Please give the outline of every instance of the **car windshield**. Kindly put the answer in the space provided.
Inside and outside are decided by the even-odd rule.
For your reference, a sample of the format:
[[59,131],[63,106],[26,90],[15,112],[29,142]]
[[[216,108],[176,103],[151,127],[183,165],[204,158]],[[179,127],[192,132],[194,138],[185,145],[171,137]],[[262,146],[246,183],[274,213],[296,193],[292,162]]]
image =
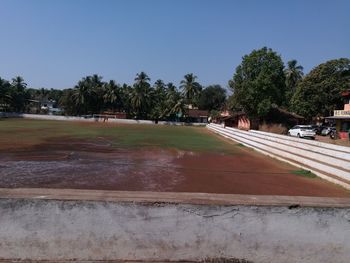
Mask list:
[[305,126],[300,126],[300,129],[307,130],[312,130],[312,126],[308,125],[303,125]]

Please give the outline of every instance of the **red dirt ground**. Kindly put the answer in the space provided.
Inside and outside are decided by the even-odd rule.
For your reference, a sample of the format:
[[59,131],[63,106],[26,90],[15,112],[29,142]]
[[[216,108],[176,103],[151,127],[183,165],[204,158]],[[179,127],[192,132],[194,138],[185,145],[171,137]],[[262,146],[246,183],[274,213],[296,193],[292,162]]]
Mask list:
[[228,155],[209,153],[198,153],[175,150],[155,149],[118,149],[111,147],[108,142],[104,140],[92,142],[62,138],[49,141],[36,146],[19,150],[5,151],[0,151],[0,188],[34,187],[113,190],[192,192],[268,195],[350,197],[350,192],[330,183],[317,178],[307,178],[289,173],[297,168],[259,154],[247,148],[242,148],[239,154]]

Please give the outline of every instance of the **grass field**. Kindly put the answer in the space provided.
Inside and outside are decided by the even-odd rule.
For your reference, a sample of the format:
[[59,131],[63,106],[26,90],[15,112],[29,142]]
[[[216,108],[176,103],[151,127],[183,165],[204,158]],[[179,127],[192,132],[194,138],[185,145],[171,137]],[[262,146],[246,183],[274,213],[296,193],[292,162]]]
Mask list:
[[214,136],[208,136],[208,132],[204,127],[152,125],[125,125],[119,124],[97,123],[69,122],[40,120],[16,119],[0,119],[0,141],[1,145],[8,145],[8,147],[23,147],[23,145],[33,145],[42,143],[49,139],[70,137],[72,139],[80,139],[92,141],[104,138],[111,142],[113,147],[147,147],[176,148],[181,150],[219,152],[232,153],[236,152],[236,148],[231,146],[235,143],[228,143]]
[[214,134],[204,127],[149,125],[127,125],[104,123],[32,120],[24,119],[0,119],[0,186],[9,188],[28,187],[66,188],[149,191],[196,192],[243,194],[325,196],[350,196],[348,191],[322,180],[307,172],[265,156],[239,144],[222,138]]

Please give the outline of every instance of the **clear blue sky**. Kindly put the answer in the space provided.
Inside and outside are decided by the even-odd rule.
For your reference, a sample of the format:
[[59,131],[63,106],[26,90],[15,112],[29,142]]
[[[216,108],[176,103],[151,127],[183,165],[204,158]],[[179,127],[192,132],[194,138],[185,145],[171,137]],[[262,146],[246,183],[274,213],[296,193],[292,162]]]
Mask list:
[[30,87],[63,88],[73,87],[80,78],[87,75],[97,73],[103,76],[105,80],[114,79],[119,83],[132,83],[136,72],[145,71],[151,78],[152,82],[159,78],[177,85],[186,73],[193,72],[203,85],[218,84],[225,86],[244,55],[264,46],[270,47],[281,55],[285,62],[291,59],[297,59],[307,72],[315,66],[327,60],[342,57],[350,57],[350,0],[295,0],[291,1],[271,0],[240,0],[137,0],[113,1],[101,0],[97,1],[81,0],[34,0],[0,0],[0,76],[9,79],[17,75],[23,76]]

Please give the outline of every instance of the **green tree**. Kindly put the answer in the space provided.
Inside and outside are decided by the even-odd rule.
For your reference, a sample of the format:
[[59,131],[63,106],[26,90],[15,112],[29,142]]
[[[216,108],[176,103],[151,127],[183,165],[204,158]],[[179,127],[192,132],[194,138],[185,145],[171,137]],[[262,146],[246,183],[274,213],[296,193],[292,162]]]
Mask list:
[[135,81],[135,85],[145,88],[145,87],[149,87],[150,85],[149,83],[150,79],[146,73],[142,71],[142,72],[136,74],[136,78],[134,79]]
[[166,111],[167,107],[166,102],[166,87],[164,83],[161,79],[158,79],[154,84],[152,92],[151,109],[152,107],[150,114],[150,118],[155,120],[162,119],[166,116]]
[[220,111],[224,105],[226,100],[226,90],[219,85],[211,85],[202,90],[202,91],[199,98],[199,103],[198,105],[200,109],[207,110],[212,111],[210,110],[215,110]]
[[180,92],[178,91],[176,86],[172,84],[174,83],[169,82],[166,86],[165,105],[165,116],[166,116],[168,120],[175,121],[176,119],[176,115],[179,113],[183,113],[184,111],[184,102]]
[[119,108],[117,109],[120,110],[121,104],[120,102],[121,98],[120,86],[116,84],[117,83],[113,80],[108,81],[110,82],[104,84],[104,93],[103,98],[105,105],[106,108],[109,109],[115,110],[115,108]]
[[64,113],[67,115],[75,115],[79,114],[79,108],[77,107],[76,100],[76,90],[72,89],[65,89],[64,91],[63,89],[62,95],[59,100],[58,103],[60,107],[64,109]]
[[151,100],[152,91],[149,83],[150,79],[145,72],[140,72],[142,73],[137,74],[135,80],[134,86],[131,95],[131,106],[133,107],[134,113],[136,118],[147,118],[148,112],[150,110]]
[[7,80],[3,79],[0,76],[0,111],[5,110],[9,110],[9,106],[10,104],[12,99],[10,93],[11,86],[9,82]]
[[93,77],[91,76],[87,76],[78,82],[78,84],[74,87],[74,91],[73,98],[75,103],[76,109],[77,114],[83,114],[94,113],[96,106],[94,103],[96,99],[97,95],[97,86],[102,85],[102,83],[100,83],[100,78]]
[[126,112],[128,117],[131,117],[132,115],[132,107],[131,100],[132,92],[133,88],[131,86],[124,83],[121,88],[120,91],[121,100],[120,101],[120,108],[119,110]]
[[253,50],[249,55],[245,55],[241,63],[237,68],[232,80],[229,81],[229,85],[232,89],[234,98],[230,101],[237,103],[233,107],[242,109],[247,114],[250,119],[252,124],[252,128],[257,128],[258,120],[264,117],[272,108],[273,104],[280,105],[284,102],[285,94],[285,76],[283,71],[284,67],[281,57],[271,49],[265,47],[258,50]]
[[297,65],[297,60],[292,60],[287,62],[287,68],[284,70],[286,79],[286,105],[288,106],[292,97],[295,92],[298,83],[303,77],[303,68],[301,65]]
[[333,115],[333,110],[340,109],[343,107],[343,100],[340,93],[350,87],[350,60],[346,58],[341,58],[339,59],[331,60],[317,66],[308,73],[298,85],[295,93],[292,98],[291,105],[291,109],[297,113],[309,119],[318,116],[328,116]]
[[24,81],[24,79],[20,76],[16,76],[16,77],[12,79],[11,87],[9,93],[9,95],[11,99],[11,106],[12,110],[19,112],[23,112],[25,109],[27,103],[27,99],[29,99],[29,94],[28,94],[26,89],[27,85]]
[[172,108],[171,111],[172,116],[173,115],[175,115],[175,119],[177,120],[179,116],[182,117],[186,112],[186,110],[185,99],[181,97],[179,100],[178,99]]
[[200,93],[202,88],[200,84],[197,81],[196,83],[197,76],[196,76],[192,73],[188,74],[187,73],[184,77],[184,80],[181,80],[180,85],[181,90],[182,88],[183,95],[185,99],[187,104],[191,104],[194,105],[196,104],[196,100],[198,97]]

